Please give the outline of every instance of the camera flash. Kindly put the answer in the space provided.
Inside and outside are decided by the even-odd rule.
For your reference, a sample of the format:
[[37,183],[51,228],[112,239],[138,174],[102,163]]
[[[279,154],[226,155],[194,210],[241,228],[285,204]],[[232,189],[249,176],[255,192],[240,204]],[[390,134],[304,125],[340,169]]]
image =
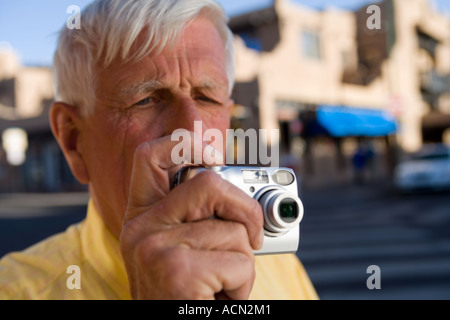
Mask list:
[[265,183],[265,184],[269,183],[269,178],[267,172],[264,170],[242,170],[242,175],[245,183]]

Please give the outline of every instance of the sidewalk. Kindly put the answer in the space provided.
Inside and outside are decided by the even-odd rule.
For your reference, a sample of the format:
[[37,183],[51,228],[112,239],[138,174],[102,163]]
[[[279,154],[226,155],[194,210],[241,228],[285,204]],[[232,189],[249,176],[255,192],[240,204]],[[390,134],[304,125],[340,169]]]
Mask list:
[[0,193],[0,207],[9,206],[15,207],[42,206],[63,206],[80,205],[87,204],[90,195],[86,192],[69,192],[67,193]]
[[7,194],[9,193],[0,194],[0,219],[13,219],[36,218],[40,216],[63,215],[69,210],[64,210],[64,208],[73,208],[71,207],[81,208],[87,206],[89,199],[89,194],[86,192],[74,192],[72,193],[19,193]]

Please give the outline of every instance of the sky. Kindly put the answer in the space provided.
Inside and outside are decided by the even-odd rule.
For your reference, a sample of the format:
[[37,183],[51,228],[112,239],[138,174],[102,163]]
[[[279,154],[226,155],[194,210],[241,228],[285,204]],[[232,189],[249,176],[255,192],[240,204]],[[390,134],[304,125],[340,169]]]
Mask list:
[[[93,0],[18,0],[10,1],[0,0],[0,50],[13,49],[19,56],[23,65],[44,66],[50,66],[55,48],[58,30],[65,25],[67,20],[72,15],[66,11],[69,6],[76,5],[82,8]],[[292,1],[319,10],[330,7],[336,7],[348,10],[354,10],[364,5],[377,2],[380,0],[290,0]],[[232,16],[270,6],[273,0],[218,0],[224,7],[228,15]],[[428,0],[433,2],[437,9],[450,14],[450,0]]]

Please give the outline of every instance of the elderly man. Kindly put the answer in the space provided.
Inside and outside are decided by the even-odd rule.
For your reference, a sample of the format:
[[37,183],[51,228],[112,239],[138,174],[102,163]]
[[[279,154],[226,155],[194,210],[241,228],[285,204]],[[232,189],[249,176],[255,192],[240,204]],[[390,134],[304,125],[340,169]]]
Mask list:
[[[211,172],[205,172],[171,190],[169,182],[181,165],[172,162],[171,151],[175,145],[170,136],[173,131],[180,128],[193,131],[194,121],[202,121],[203,131],[213,127],[224,134],[229,124],[234,69],[232,39],[222,8],[212,0],[97,0],[83,10],[81,30],[62,29],[55,57],[55,76],[56,100],[50,112],[52,130],[75,176],[81,183],[88,184],[91,197],[85,221],[23,252],[6,256],[0,263],[0,298],[39,299],[194,299],[273,299],[313,299],[317,296],[303,268],[294,255],[254,256],[253,252],[263,244],[263,216],[259,204],[233,185]],[[71,286],[70,265],[78,277],[78,286]],[[216,153],[215,158],[207,160],[220,164],[224,160]],[[212,148],[200,140],[202,148]],[[193,132],[192,141],[199,138]],[[209,219],[215,215],[221,219]]]

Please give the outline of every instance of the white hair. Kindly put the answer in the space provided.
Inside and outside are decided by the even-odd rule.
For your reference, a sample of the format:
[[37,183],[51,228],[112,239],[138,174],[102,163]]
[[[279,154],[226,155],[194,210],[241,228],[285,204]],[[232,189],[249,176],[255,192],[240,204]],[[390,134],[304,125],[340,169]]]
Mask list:
[[[90,115],[95,107],[96,98],[95,94],[97,81],[96,74],[99,68],[106,68],[117,58],[127,61],[139,61],[149,54],[161,52],[166,47],[175,43],[189,22],[200,16],[205,17],[214,24],[222,38],[225,48],[227,73],[230,93],[234,84],[235,68],[233,36],[227,25],[228,20],[222,7],[215,0],[96,0],[84,9],[81,15],[81,29],[69,29],[65,26],[60,32],[57,49],[55,53],[53,71],[56,100],[81,108],[83,115]],[[146,37],[142,46],[136,49],[135,43],[142,36]]]

